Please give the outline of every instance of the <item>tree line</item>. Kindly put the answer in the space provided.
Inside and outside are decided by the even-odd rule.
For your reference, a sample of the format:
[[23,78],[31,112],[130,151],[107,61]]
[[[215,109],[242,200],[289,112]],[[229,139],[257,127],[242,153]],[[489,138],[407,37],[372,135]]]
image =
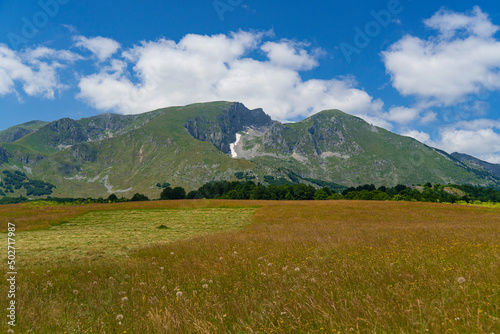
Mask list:
[[[328,187],[317,189],[311,185],[299,184],[266,185],[249,181],[213,181],[205,184],[196,190],[187,193],[183,187],[161,187],[160,200],[205,199],[272,200],[351,200],[408,201],[454,203],[458,201],[463,201],[470,203],[475,201],[500,203],[500,191],[494,189],[468,185],[456,185],[452,184],[444,185],[427,183],[423,185],[413,186],[399,185],[392,187],[381,186],[377,188],[372,183],[356,187],[350,187],[338,193]],[[87,203],[112,203],[134,201],[149,201],[150,199],[145,194],[136,193],[130,200],[124,197],[118,198],[114,193],[106,198],[53,198],[49,196],[46,200],[62,203],[82,204]],[[0,204],[10,204],[30,201],[25,197],[21,196],[16,198],[6,197],[0,200]]]
[[356,200],[384,200],[454,203],[460,201],[471,202],[475,201],[500,203],[500,191],[489,188],[467,185],[458,185],[450,184],[446,185],[426,183],[422,186],[413,186],[399,185],[392,187],[381,186],[377,188],[371,184],[348,188],[339,193],[327,187],[317,189],[310,185],[300,184],[266,185],[249,181],[216,181],[205,184],[198,189],[186,193],[182,187],[167,187],[161,192],[160,199],[164,200],[177,199],[243,199],[266,200],[331,200],[335,199]]

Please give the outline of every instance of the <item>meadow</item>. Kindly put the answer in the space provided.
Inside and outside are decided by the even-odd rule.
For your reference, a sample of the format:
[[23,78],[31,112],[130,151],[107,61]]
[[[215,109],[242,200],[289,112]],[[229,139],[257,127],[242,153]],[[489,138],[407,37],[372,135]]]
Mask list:
[[[412,202],[342,201],[254,201],[194,200],[130,203],[54,206],[25,204],[0,206],[0,218],[3,232],[8,221],[16,223],[18,249],[17,333],[450,333],[500,333],[500,212],[499,208]],[[7,295],[7,284],[2,280],[0,294]],[[6,317],[1,316],[2,328],[7,328]],[[2,233],[5,244],[8,235]]]

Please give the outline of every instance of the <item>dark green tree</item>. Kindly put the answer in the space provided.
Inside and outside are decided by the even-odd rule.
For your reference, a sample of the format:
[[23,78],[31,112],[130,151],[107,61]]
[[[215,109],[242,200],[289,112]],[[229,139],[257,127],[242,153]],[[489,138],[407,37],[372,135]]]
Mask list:
[[135,193],[131,199],[131,201],[149,201],[149,199],[146,195],[138,193],[136,193],[136,195]]

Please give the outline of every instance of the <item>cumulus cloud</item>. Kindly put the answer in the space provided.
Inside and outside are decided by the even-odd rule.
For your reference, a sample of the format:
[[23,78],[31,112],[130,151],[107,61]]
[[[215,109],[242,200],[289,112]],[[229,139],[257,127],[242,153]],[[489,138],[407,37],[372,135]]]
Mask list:
[[391,76],[393,86],[403,95],[407,96],[411,95],[430,102],[435,105],[451,105],[462,101],[467,95],[478,94],[483,90],[493,91],[500,89],[500,42],[494,36],[500,27],[492,24],[490,18],[476,6],[472,11],[465,13],[457,13],[443,9],[424,22],[426,26],[436,31],[437,35],[424,40],[413,36],[407,35],[389,47],[382,55],[386,70]]
[[440,140],[430,143],[434,146],[442,149],[450,153],[453,152],[466,153],[484,160],[495,163],[500,157],[500,120],[478,119],[470,121],[462,121],[442,128],[439,132]]
[[[308,70],[318,66],[318,62],[314,55],[309,54],[306,50],[300,48],[300,44],[285,40],[278,43],[274,42],[267,42],[261,46],[261,50],[267,53],[270,62],[279,66],[288,67],[297,70]],[[321,53],[321,51],[317,49],[316,53]]]
[[423,143],[425,143],[429,142],[430,138],[430,136],[429,134],[422,131],[413,130],[409,130],[407,131],[402,133],[403,136],[406,136],[411,137]]
[[402,124],[406,124],[413,121],[418,117],[420,113],[417,109],[413,108],[401,107],[394,107],[389,110],[388,117],[388,119],[397,123]]
[[[383,101],[373,98],[363,90],[356,88],[357,82],[351,78],[333,78],[329,80],[303,80],[300,71],[309,70],[319,65],[317,59],[321,52],[317,50],[308,50],[307,45],[286,40],[267,42],[263,42],[264,33],[240,31],[236,33],[207,36],[193,34],[187,35],[178,42],[166,39],[144,42],[112,58],[116,65],[106,67],[96,73],[82,77],[79,83],[80,92],[77,96],[99,110],[111,110],[126,114],[140,113],[157,108],[174,105],[182,105],[200,101],[226,100],[242,102],[251,108],[261,107],[276,120],[291,120],[306,117],[321,110],[335,108],[363,117],[376,125],[391,127],[383,115]],[[257,58],[258,53],[264,55],[266,59]]]
[[56,91],[64,89],[64,85],[60,83],[58,76],[58,71],[65,67],[65,63],[70,63],[79,59],[79,56],[68,51],[59,51],[43,47],[33,49],[29,49],[22,52],[17,52],[12,50],[4,44],[0,44],[0,95],[5,95],[11,93],[20,93],[16,91],[16,83],[21,83],[23,91],[30,96],[37,96],[50,99],[54,99]]
[[80,47],[87,49],[92,52],[99,61],[104,61],[108,59],[120,49],[121,45],[113,39],[105,38],[100,36],[89,38],[82,36],[77,36],[74,38],[75,42],[75,46]]

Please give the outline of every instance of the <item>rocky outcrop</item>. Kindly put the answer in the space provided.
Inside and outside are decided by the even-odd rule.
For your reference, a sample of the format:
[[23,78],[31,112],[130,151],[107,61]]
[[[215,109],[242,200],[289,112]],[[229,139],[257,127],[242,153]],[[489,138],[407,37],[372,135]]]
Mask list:
[[55,147],[59,145],[73,145],[87,140],[86,132],[79,123],[74,120],[68,118],[64,118],[50,123],[45,127],[40,130],[46,138],[46,140],[50,145]]
[[33,135],[35,141],[42,142],[46,145],[52,147],[69,146],[91,141],[98,141],[123,134],[143,125],[159,114],[158,111],[139,115],[130,115],[104,114],[82,119],[76,121],[69,118],[64,118],[50,123],[37,130]]
[[262,142],[263,144],[263,149],[266,150],[270,149],[285,153],[292,153],[293,149],[293,145],[294,143],[289,140],[286,140],[285,137],[287,133],[291,133],[293,139],[294,137],[291,130],[284,127],[284,125],[278,122],[274,122],[267,132],[263,136]]
[[342,123],[334,117],[330,118],[327,114],[319,114],[313,116],[304,122],[304,126],[299,126],[292,124],[282,124],[276,121],[263,136],[263,150],[270,150],[285,154],[295,154],[307,156],[321,156],[325,153],[327,155],[332,152],[348,155],[360,153],[362,150],[356,142],[350,138]]
[[249,110],[242,103],[233,103],[219,114],[215,115],[209,113],[205,116],[188,119],[185,127],[192,136],[197,139],[203,141],[207,141],[211,143],[220,150],[225,153],[230,153],[230,144],[236,141],[236,133],[244,130],[249,127],[259,127],[271,125],[272,121],[269,115],[265,114],[262,109]]

